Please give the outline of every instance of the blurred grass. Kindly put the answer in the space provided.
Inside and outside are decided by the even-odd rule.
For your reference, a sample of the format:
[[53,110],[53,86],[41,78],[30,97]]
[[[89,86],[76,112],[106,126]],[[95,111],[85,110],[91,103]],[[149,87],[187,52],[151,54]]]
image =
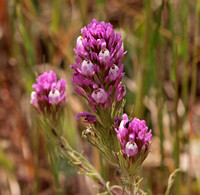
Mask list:
[[[199,139],[200,133],[195,130],[199,128],[194,125],[194,108],[199,100],[197,88],[198,77],[199,49],[200,4],[198,0],[191,1],[187,0],[148,0],[144,1],[134,0],[121,1],[117,0],[106,1],[102,0],[95,1],[89,0],[84,1],[76,0],[72,1],[68,0],[53,1],[47,0],[40,1],[36,0],[6,1],[7,8],[7,23],[12,34],[9,38],[11,42],[8,58],[15,58],[20,71],[20,76],[24,85],[22,91],[28,103],[35,77],[43,71],[55,70],[59,77],[66,77],[67,81],[68,104],[66,108],[64,133],[72,146],[80,151],[84,150],[91,162],[96,162],[95,166],[100,170],[99,163],[95,161],[96,156],[88,145],[81,138],[81,132],[85,127],[74,119],[75,114],[88,107],[74,92],[70,80],[72,72],[68,65],[74,63],[74,57],[73,48],[75,47],[76,39],[80,34],[80,28],[89,23],[94,18],[112,23],[117,30],[123,34],[124,46],[128,52],[125,56],[123,61],[126,74],[124,81],[127,86],[126,104],[125,111],[130,113],[134,103],[134,116],[145,119],[153,131],[153,139],[158,140],[156,158],[159,164],[149,163],[143,174],[145,178],[148,174],[146,189],[151,189],[154,194],[163,194],[167,186],[167,182],[161,184],[160,180],[163,176],[163,181],[167,181],[167,176],[177,168],[184,165],[180,159],[183,154],[187,155],[190,163],[194,163],[192,158],[191,144],[195,136]],[[36,133],[40,128],[36,125],[34,130],[29,123],[28,131],[36,131],[29,134],[36,140],[29,143],[33,152],[35,164],[35,195],[47,188],[52,189],[45,182],[51,184],[51,179],[43,181],[39,170],[42,162],[48,161],[47,155],[42,156],[40,147],[44,147],[41,143],[44,139],[41,135]],[[198,185],[196,175],[192,174],[194,166],[188,164],[187,170],[182,169],[177,175],[173,194],[200,194],[200,190],[193,190]],[[77,190],[81,191],[85,186],[83,179],[77,179],[73,172],[68,171],[71,175],[66,176],[72,179],[64,192],[74,194],[78,192],[71,186],[75,184],[79,186]],[[111,173],[103,167],[103,174],[113,182],[115,181]],[[48,167],[43,165],[45,170],[51,172]],[[182,190],[187,182],[187,191]],[[29,116],[25,116],[25,121],[30,120]],[[30,188],[30,195],[34,190]],[[3,160],[8,160],[4,155]],[[65,186],[61,181],[61,187]],[[61,175],[65,172],[60,170]],[[3,23],[1,19],[1,28]],[[151,159],[151,152],[149,158]]]
[[14,173],[14,165],[12,161],[6,157],[6,153],[5,155],[4,153],[1,149],[0,147],[0,166],[4,169],[12,173],[13,171]]

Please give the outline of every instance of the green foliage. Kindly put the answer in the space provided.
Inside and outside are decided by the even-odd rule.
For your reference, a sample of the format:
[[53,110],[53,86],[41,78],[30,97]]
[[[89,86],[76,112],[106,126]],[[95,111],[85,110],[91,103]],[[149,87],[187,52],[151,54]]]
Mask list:
[[7,157],[1,149],[0,147],[0,166],[4,169],[12,173],[14,170],[14,166],[13,162],[9,159]]

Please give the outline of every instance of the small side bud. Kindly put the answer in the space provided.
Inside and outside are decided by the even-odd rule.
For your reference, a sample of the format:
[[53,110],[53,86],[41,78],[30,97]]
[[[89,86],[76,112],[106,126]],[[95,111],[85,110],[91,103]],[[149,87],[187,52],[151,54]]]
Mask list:
[[83,48],[83,44],[82,43],[83,38],[84,37],[80,36],[77,38],[76,47],[78,49]]
[[126,88],[125,85],[121,84],[123,83],[118,83],[120,84],[118,85],[115,93],[116,100],[118,101],[123,100],[121,99],[125,96],[126,92]]
[[37,95],[35,91],[32,91],[31,96],[30,102],[39,113],[40,111],[40,109],[38,105],[37,99]]
[[36,106],[37,101],[36,92],[34,91],[32,91],[31,96],[30,103],[34,106]]

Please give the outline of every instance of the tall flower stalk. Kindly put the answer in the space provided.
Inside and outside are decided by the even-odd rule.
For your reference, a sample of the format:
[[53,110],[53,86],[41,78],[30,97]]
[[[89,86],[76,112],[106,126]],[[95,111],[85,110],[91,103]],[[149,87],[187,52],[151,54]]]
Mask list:
[[74,51],[76,55],[75,61],[76,63],[70,66],[75,71],[72,78],[72,82],[76,85],[75,90],[78,94],[86,99],[90,109],[89,112],[82,112],[77,115],[77,119],[80,117],[84,117],[84,122],[88,123],[87,128],[83,133],[83,137],[91,144],[99,149],[111,163],[114,163],[120,167],[122,171],[122,182],[130,192],[134,192],[138,186],[138,173],[143,162],[147,156],[150,147],[151,133],[151,129],[148,133],[148,128],[144,120],[140,120],[136,118],[129,122],[128,116],[125,113],[122,118],[124,102],[123,98],[126,92],[125,86],[122,83],[122,77],[124,77],[122,60],[125,53],[124,50],[120,34],[114,32],[112,25],[110,23],[100,22],[94,19],[91,23],[81,29],[81,35],[77,39],[76,47]]
[[122,84],[123,70],[122,58],[126,52],[124,52],[123,43],[121,39],[121,34],[115,33],[111,23],[99,22],[94,19],[88,26],[81,29],[81,33],[82,35],[77,38],[76,48],[74,50],[76,57],[75,59],[76,63],[70,66],[75,70],[72,81],[76,86],[75,91],[86,99],[90,107],[90,113],[87,112],[79,113],[76,118],[85,117],[85,122],[89,123],[89,128],[83,133],[85,138],[91,143],[104,153],[104,154],[111,162],[117,163],[116,157],[114,153],[119,150],[119,146],[116,134],[113,128],[113,122],[116,117],[121,115],[123,106],[122,102],[126,91],[125,86]]

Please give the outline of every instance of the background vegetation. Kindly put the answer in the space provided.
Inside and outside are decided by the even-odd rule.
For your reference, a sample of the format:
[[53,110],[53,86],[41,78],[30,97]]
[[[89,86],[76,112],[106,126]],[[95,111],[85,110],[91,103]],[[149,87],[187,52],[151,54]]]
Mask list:
[[[130,114],[146,120],[148,125],[153,131],[152,148],[148,158],[145,162],[142,171],[143,178],[142,187],[145,191],[150,190],[154,195],[163,194],[166,189],[168,177],[176,168],[181,168],[177,176],[172,194],[200,194],[200,96],[200,4],[200,0],[108,0],[57,0],[0,0],[0,7],[0,153],[0,194],[5,195],[10,194],[17,195],[42,194],[40,195],[55,194],[55,187],[52,170],[49,162],[48,147],[42,134],[34,113],[29,104],[30,94],[37,75],[46,71],[53,69],[59,77],[67,80],[67,103],[65,115],[65,135],[72,146],[84,154],[97,169],[101,172],[100,154],[80,137],[85,127],[81,121],[76,121],[75,116],[78,112],[88,110],[86,102],[75,94],[71,81],[72,71],[69,66],[75,62],[73,50],[81,28],[91,22],[93,18],[102,21],[111,22],[117,32],[122,33],[125,48],[128,52],[125,56],[123,61],[126,74],[123,82],[127,85],[126,104],[125,111]],[[71,167],[60,160],[59,165],[60,172],[59,176],[63,194],[95,194],[95,188],[92,182],[83,176],[78,175]],[[106,168],[104,175],[112,183],[117,183],[120,173],[105,161],[102,161]]]

